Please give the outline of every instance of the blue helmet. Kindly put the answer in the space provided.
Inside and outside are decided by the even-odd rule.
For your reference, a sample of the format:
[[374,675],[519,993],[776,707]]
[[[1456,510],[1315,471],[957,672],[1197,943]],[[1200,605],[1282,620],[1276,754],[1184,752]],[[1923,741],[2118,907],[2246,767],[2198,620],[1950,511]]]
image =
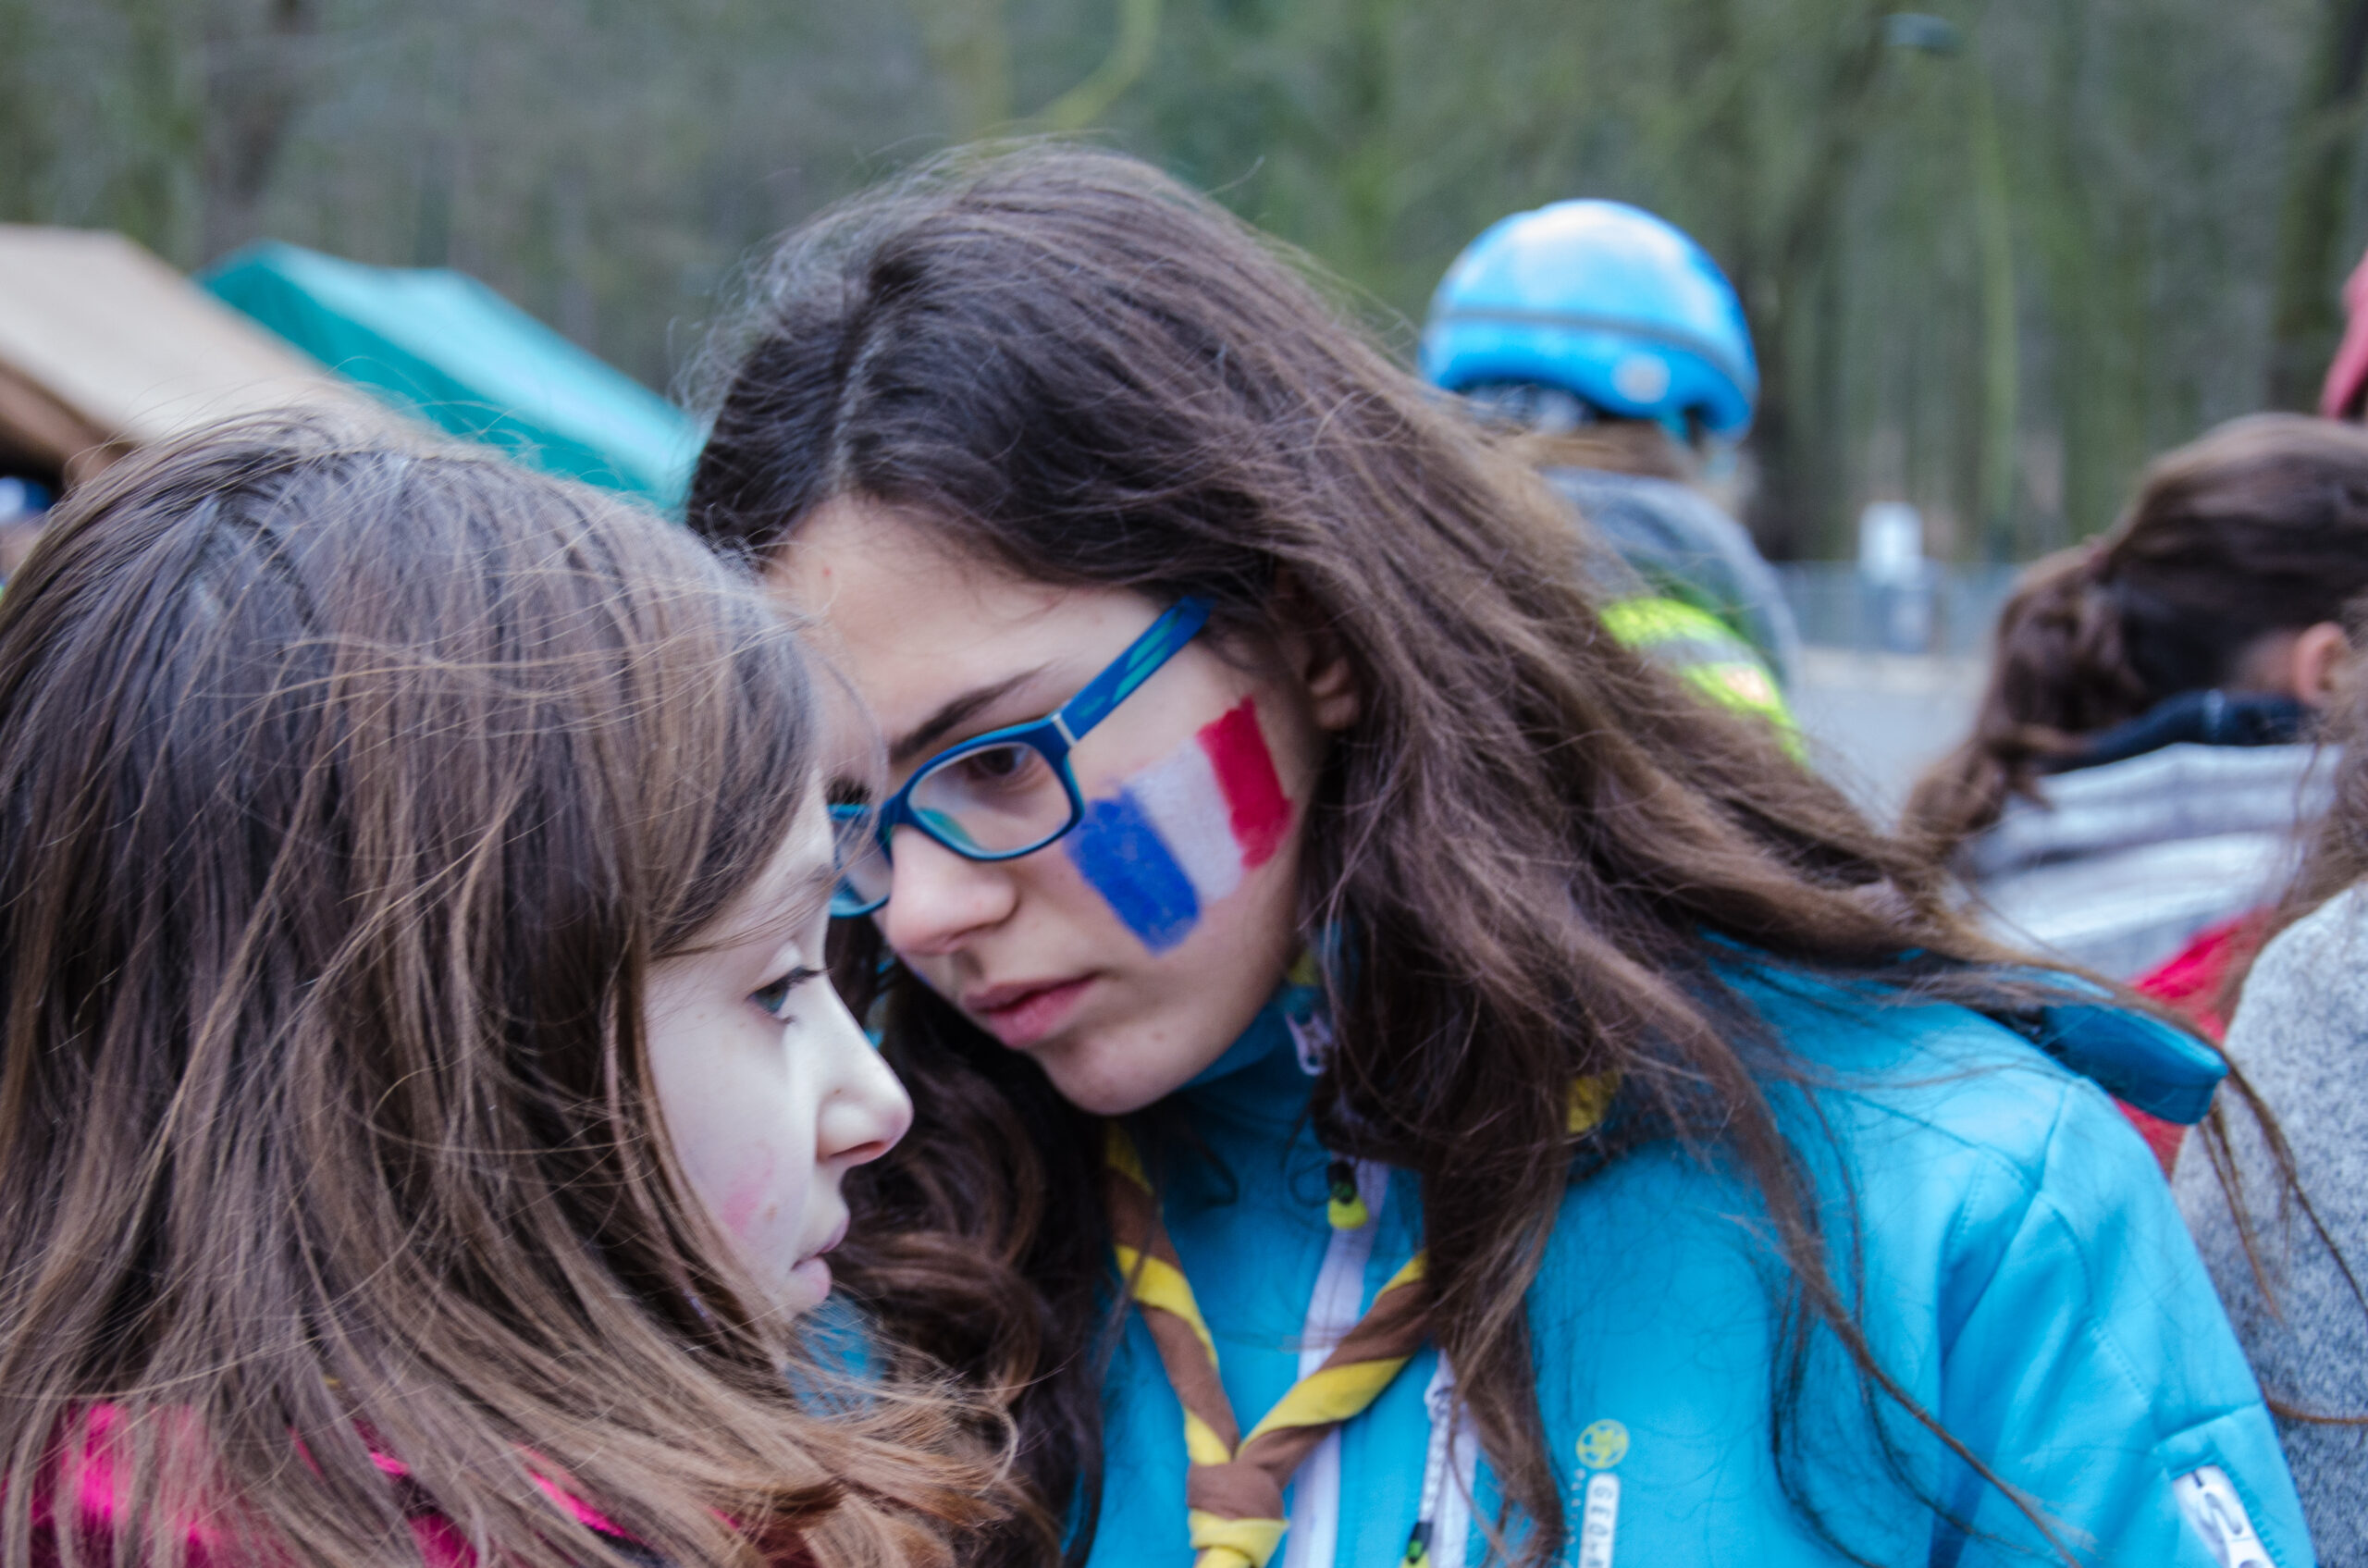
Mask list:
[[1451,392],[1495,385],[1539,385],[1563,389],[1607,415],[1657,420],[1685,439],[1698,427],[1724,439],[1737,438],[1749,427],[1758,390],[1758,370],[1740,301],[1725,275],[1704,249],[1672,225],[1634,206],[1605,200],[1570,200],[1503,218],[1469,245],[1447,272],[1433,299],[1422,341],[1421,368],[1427,379]]

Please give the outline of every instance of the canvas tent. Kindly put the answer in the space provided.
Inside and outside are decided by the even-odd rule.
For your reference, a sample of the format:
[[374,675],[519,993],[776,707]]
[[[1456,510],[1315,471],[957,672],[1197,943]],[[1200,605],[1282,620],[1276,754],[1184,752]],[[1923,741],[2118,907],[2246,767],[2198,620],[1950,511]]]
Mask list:
[[264,241],[236,252],[198,278],[216,295],[339,373],[372,389],[391,404],[456,436],[494,445],[546,471],[635,493],[667,510],[679,507],[700,438],[695,422],[667,401],[575,345],[465,274],[443,269],[388,268],[354,263],[278,241]]
[[371,402],[195,286],[161,260],[122,236],[105,232],[0,224],[0,463],[56,476],[80,477],[127,451],[221,417],[280,407],[337,407],[370,419],[385,418]]

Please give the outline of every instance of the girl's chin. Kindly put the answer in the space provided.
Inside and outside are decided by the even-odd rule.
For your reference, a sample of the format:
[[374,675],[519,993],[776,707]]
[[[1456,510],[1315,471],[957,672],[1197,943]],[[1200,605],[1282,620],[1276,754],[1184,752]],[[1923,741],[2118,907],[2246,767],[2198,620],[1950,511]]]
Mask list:
[[1207,1064],[1202,1061],[1172,1063],[1172,1071],[1149,1076],[1143,1071],[1150,1047],[1088,1036],[1067,1038],[1027,1052],[1043,1068],[1058,1093],[1083,1111],[1102,1117],[1125,1116],[1150,1106],[1189,1083]]

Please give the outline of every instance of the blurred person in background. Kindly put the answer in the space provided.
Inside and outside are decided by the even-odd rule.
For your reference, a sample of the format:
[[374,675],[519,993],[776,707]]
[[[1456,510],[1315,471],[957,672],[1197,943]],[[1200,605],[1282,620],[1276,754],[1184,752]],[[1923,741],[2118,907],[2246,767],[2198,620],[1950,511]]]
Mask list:
[[2144,474],[2134,504],[2109,534],[2032,564],[2000,613],[1991,677],[1968,738],[1919,781],[1908,801],[1906,828],[1956,868],[1997,930],[2172,1002],[2216,1034],[2218,994],[2230,960],[2247,951],[2290,865],[2296,830],[2326,797],[2324,772],[2314,772],[2313,721],[2347,648],[2343,607],[2368,586],[2368,431],[2307,416],[2268,414],[2234,421],[2157,460]]
[[1705,483],[1734,474],[1735,450],[1755,412],[1759,375],[1740,299],[1714,260],[1687,235],[1652,214],[1615,201],[1571,200],[1506,217],[1479,236],[1448,270],[1434,297],[1422,343],[1421,370],[1433,384],[1468,398],[1486,422],[1514,431],[1516,449],[1617,553],[1604,619],[1613,636],[1668,663],[1715,701],[1770,720],[1789,735],[1795,726],[1782,695],[1798,661],[1798,635],[1776,578],[1742,525],[1706,493]]
[[2333,771],[2333,805],[2315,831],[2300,873],[2272,922],[2278,933],[2252,966],[2227,1036],[2227,1048],[2270,1119],[2215,1109],[2175,1178],[2176,1195],[2268,1397],[2324,1565],[2368,1565],[2368,1304],[2357,1262],[2368,1253],[2368,682],[2348,662],[2327,729],[2344,749]]
[[2326,418],[2359,421],[2368,410],[2368,255],[2364,255],[2343,285],[2342,297],[2347,319],[2345,331],[2331,360],[2321,389],[2318,412]]
[[0,473],[0,586],[15,576],[40,537],[47,519],[50,496],[46,487],[28,478]]

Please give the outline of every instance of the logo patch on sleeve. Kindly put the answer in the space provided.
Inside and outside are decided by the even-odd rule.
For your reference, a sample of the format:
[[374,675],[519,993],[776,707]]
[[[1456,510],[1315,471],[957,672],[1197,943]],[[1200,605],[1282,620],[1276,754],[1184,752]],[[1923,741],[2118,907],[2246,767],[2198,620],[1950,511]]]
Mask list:
[[1616,1467],[1626,1455],[1629,1446],[1629,1435],[1623,1424],[1616,1420],[1607,1418],[1593,1422],[1581,1432],[1576,1446],[1576,1453],[1580,1463],[1591,1470],[1607,1470]]

